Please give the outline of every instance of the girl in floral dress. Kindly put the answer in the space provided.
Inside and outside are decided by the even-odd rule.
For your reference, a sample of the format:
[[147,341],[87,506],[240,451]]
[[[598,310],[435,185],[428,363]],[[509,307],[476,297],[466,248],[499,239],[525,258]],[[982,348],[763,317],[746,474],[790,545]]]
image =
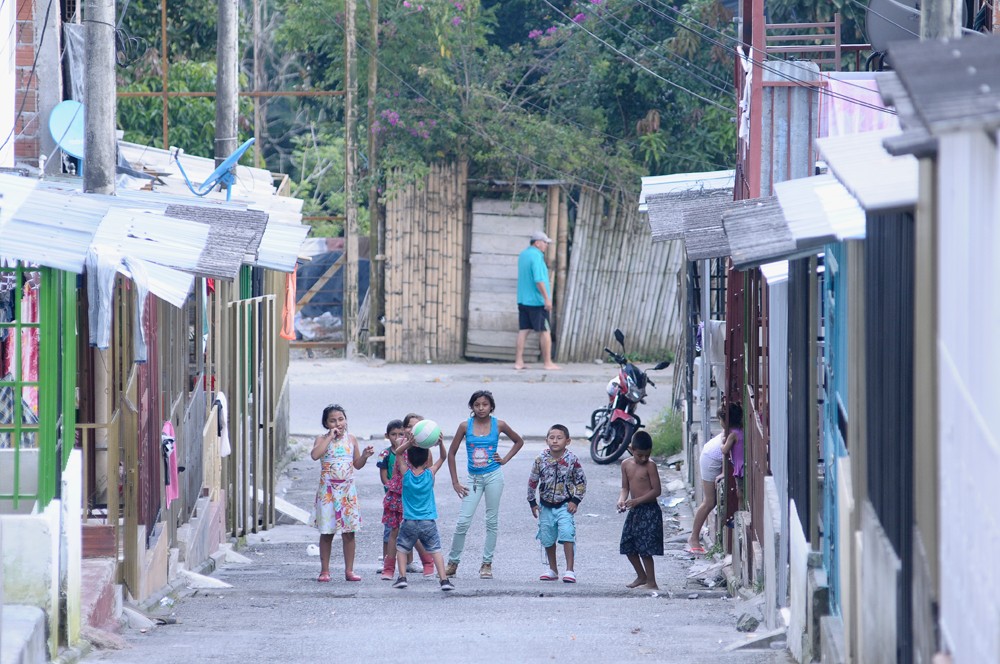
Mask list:
[[347,432],[347,422],[345,410],[340,405],[330,405],[324,409],[322,417],[323,426],[328,430],[326,434],[317,437],[310,455],[315,460],[322,460],[321,479],[315,502],[312,524],[320,533],[321,573],[317,580],[321,582],[330,582],[329,566],[333,538],[338,531],[342,534],[346,581],[360,581],[361,577],[353,572],[356,546],[355,533],[361,528],[361,518],[354,480],[354,471],[363,467],[374,451],[372,445],[360,450],[357,439]]

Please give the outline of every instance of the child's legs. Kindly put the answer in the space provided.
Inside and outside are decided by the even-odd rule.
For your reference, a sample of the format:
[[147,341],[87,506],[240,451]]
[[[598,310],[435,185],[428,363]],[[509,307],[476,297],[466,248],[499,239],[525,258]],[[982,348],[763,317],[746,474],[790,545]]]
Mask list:
[[574,547],[576,538],[575,523],[574,515],[569,512],[567,506],[564,505],[555,511],[557,530],[557,542],[563,544],[566,557],[566,568],[570,571],[574,571]]
[[633,566],[637,575],[637,580],[645,580],[647,575],[643,566],[642,560],[637,554],[628,554],[627,557],[629,561]]
[[388,524],[384,524],[383,533],[383,558],[387,556],[391,551],[394,557],[394,549],[389,547],[389,542],[391,533],[391,529],[389,528]]
[[646,579],[646,585],[651,587],[656,586],[655,569],[653,556],[640,558],[644,567]]
[[431,554],[438,573],[440,579],[443,580],[448,578],[445,572],[445,568],[443,556],[442,552],[440,551]]
[[413,522],[404,520],[399,529],[393,529],[397,532],[396,541],[396,560],[398,571],[399,577],[406,577],[407,554],[411,554],[417,536],[412,526]]
[[556,545],[552,544],[551,546],[545,547],[545,550],[549,565],[549,569],[554,571],[558,571],[558,568],[556,554]]
[[689,542],[692,546],[696,545],[700,545],[700,538],[701,530],[708,516],[714,508],[716,503],[715,483],[703,480],[703,492],[704,496],[703,501],[696,511],[692,530]]
[[388,551],[387,555],[390,557],[395,558],[397,554],[397,549],[396,549],[399,531],[399,528],[394,528],[390,530],[388,545]]
[[352,573],[353,570],[356,548],[355,532],[343,532],[342,535],[345,564],[345,573]]
[[332,544],[335,534],[321,534],[319,543],[321,563],[321,573],[329,574],[329,564],[331,556]]
[[439,534],[435,520],[423,520],[415,522],[418,526],[419,534],[418,542],[423,545],[424,552],[421,557],[430,556],[437,569],[439,577],[442,579],[448,578],[445,572],[442,550]]
[[486,533],[483,557],[483,563],[491,563],[497,540],[499,508],[504,486],[504,478],[501,470],[497,470],[485,476],[484,490],[486,506]]
[[449,554],[449,562],[457,564],[460,562],[461,555],[464,548],[465,538],[473,517],[483,496],[484,492],[481,486],[474,485],[462,502],[461,509],[453,539],[451,550]]
[[[574,571],[574,564],[575,542],[565,542],[563,543],[566,562],[566,569],[569,571]],[[555,557],[553,549],[553,560]]]

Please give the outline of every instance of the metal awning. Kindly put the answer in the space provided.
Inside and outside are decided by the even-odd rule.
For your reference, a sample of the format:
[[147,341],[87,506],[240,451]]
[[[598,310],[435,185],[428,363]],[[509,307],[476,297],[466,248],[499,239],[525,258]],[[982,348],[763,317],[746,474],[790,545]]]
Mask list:
[[710,207],[714,208],[732,201],[732,189],[716,189],[714,190],[684,190],[679,192],[650,195],[647,201],[652,242],[659,242],[682,239],[685,234],[684,216],[687,211]]
[[858,201],[867,212],[881,212],[911,208],[916,204],[918,189],[918,160],[911,155],[895,156],[888,153],[883,144],[886,139],[900,135],[900,131],[888,130],[817,139],[817,145],[829,168],[843,185]]
[[747,204],[723,214],[723,223],[727,233],[731,249],[731,256],[735,266],[740,269],[756,266],[785,256],[798,250],[798,246],[790,231],[781,206],[775,196],[761,199],[751,199]]
[[235,279],[243,262],[255,262],[268,220],[268,214],[260,211],[224,209],[215,209],[191,205],[170,204],[164,213],[169,217],[194,221],[208,227],[208,239],[197,264],[192,270],[196,275],[230,281]]
[[813,245],[818,243],[833,242],[844,239],[864,237],[866,218],[865,213],[858,202],[834,176],[829,174],[781,182],[774,186],[792,237],[798,242],[807,242]]
[[643,177],[639,201],[638,212],[648,212],[649,196],[661,194],[674,194],[689,191],[708,191],[724,189],[729,190],[731,199],[735,181],[735,171],[730,170],[708,172],[688,173]]
[[269,223],[265,229],[256,260],[253,265],[285,272],[291,272],[296,264],[299,251],[303,241],[310,230],[310,226],[298,225]]

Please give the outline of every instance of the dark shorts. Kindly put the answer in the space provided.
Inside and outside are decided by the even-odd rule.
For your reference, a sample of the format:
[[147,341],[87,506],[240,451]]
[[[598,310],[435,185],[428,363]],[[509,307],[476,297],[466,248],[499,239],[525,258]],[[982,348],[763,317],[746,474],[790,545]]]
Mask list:
[[636,555],[643,557],[660,556],[664,555],[662,512],[657,502],[650,502],[641,504],[629,510],[623,529],[620,544],[620,555]]
[[413,549],[418,541],[422,543],[428,554],[441,552],[441,545],[438,531],[435,520],[404,520],[401,524],[397,540],[397,551],[408,555]]
[[531,306],[518,304],[519,318],[519,330],[550,331],[550,327],[549,312],[542,306]]

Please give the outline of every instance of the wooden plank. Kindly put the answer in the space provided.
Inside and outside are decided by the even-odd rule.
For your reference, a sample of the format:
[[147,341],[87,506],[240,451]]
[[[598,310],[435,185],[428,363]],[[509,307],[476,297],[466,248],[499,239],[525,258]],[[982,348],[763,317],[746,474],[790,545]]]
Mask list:
[[474,291],[470,292],[469,308],[470,312],[474,310],[478,311],[517,312],[516,293],[497,294]]
[[471,248],[473,253],[502,254],[517,256],[528,246],[527,239],[519,236],[510,236],[488,233],[478,233],[474,232],[472,235],[472,241]]
[[527,202],[515,203],[508,201],[496,199],[482,199],[478,198],[473,200],[472,205],[472,211],[473,215],[482,214],[487,214],[543,218],[545,213],[545,206],[541,203],[531,203]]
[[526,247],[530,238],[533,232],[544,230],[544,217],[513,217],[507,216],[477,214],[473,216],[474,232],[487,232],[510,235],[516,235],[523,238]]
[[486,293],[517,293],[517,279],[499,279],[491,277],[487,277],[481,278],[473,275],[470,280],[470,288],[473,292]]
[[485,330],[494,330],[518,332],[519,318],[516,312],[500,312],[478,311],[470,311],[469,322],[470,327],[474,329]]
[[473,271],[476,276],[482,279],[518,280],[518,270],[516,265],[476,264]]
[[485,266],[504,266],[513,270],[516,274],[518,263],[519,254],[501,254],[479,253],[472,253],[469,258],[469,264],[476,266],[482,265]]

